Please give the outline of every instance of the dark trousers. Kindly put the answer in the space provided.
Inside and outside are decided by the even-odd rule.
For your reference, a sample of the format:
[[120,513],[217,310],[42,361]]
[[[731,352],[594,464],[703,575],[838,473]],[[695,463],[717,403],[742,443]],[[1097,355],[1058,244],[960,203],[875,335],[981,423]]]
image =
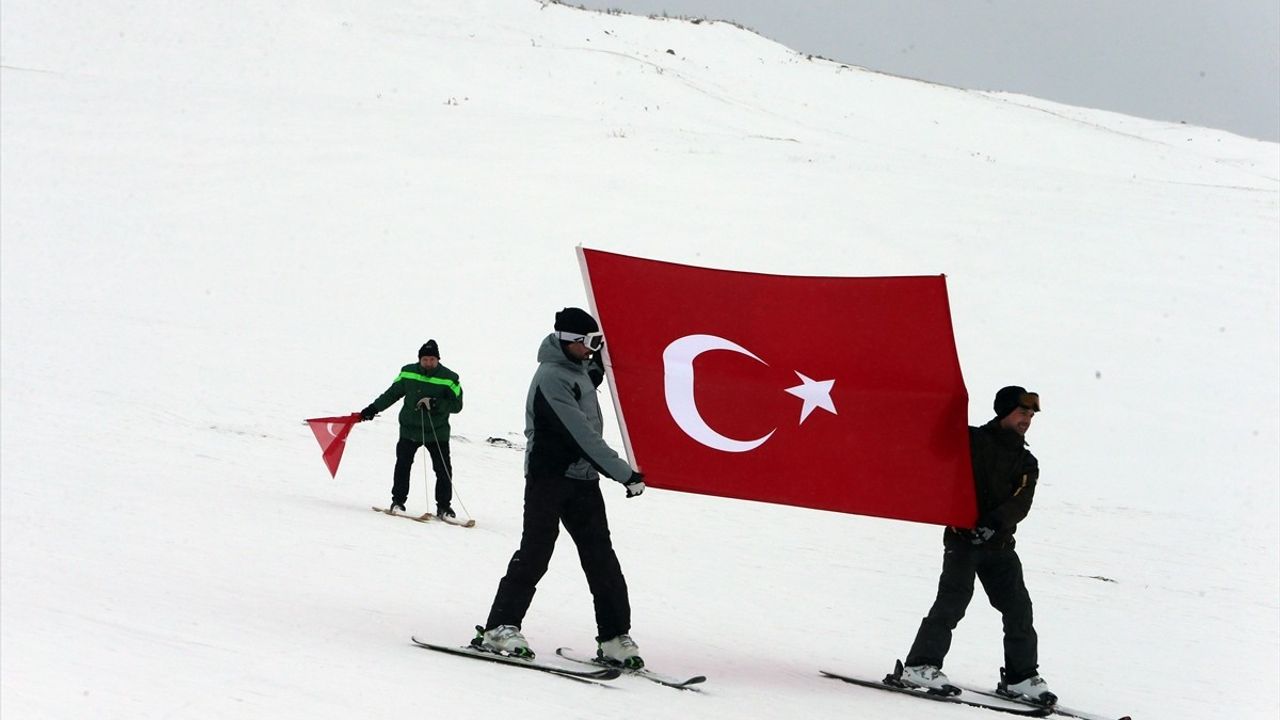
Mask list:
[[500,625],[521,626],[539,582],[547,570],[562,523],[577,547],[579,558],[593,597],[598,639],[609,639],[630,631],[630,611],[628,589],[611,542],[604,503],[598,481],[586,481],[560,477],[526,478],[524,501],[523,532],[519,548],[511,558],[506,574],[501,580],[485,627],[491,629]]
[[418,447],[426,447],[431,460],[436,479],[435,492],[437,506],[450,507],[452,495],[451,479],[452,471],[448,439],[440,443],[430,442],[425,444],[421,442],[402,438],[396,445],[396,460],[393,475],[392,501],[401,504],[406,502],[410,487],[410,473]]
[[963,617],[973,594],[975,576],[980,580],[992,606],[1000,612],[1003,620],[1005,666],[1010,683],[1035,675],[1038,666],[1037,649],[1037,635],[1033,627],[1032,603],[1025,585],[1020,559],[1013,548],[993,549],[974,547],[945,550],[937,597],[927,616],[923,619],[905,664],[941,666],[951,644],[953,631]]

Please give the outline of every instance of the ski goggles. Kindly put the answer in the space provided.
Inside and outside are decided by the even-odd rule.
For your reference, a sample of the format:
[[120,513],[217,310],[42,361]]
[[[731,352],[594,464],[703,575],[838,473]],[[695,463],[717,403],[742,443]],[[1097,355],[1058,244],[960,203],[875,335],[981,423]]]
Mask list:
[[1018,403],[1020,407],[1031,410],[1038,413],[1040,410],[1039,398],[1038,393],[1028,392],[1023,392],[1018,399]]
[[559,340],[571,343],[579,342],[584,344],[587,348],[594,352],[598,352],[603,346],[603,332],[578,333],[562,331],[558,331],[557,336]]

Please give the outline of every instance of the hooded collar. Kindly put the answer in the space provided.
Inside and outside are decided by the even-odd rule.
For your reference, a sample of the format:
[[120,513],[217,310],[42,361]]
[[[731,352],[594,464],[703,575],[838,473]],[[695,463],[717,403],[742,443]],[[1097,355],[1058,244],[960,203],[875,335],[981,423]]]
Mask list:
[[539,363],[561,364],[579,370],[584,370],[587,360],[577,360],[568,355],[567,350],[555,334],[550,332],[540,345],[536,356]]

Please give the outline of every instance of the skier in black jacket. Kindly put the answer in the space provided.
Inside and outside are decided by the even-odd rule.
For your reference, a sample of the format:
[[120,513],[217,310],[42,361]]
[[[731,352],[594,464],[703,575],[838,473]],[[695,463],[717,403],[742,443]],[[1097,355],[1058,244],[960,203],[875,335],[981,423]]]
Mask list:
[[523,531],[520,544],[500,582],[486,624],[478,629],[472,644],[489,651],[530,658],[534,655],[520,629],[538,583],[548,568],[561,522],[574,541],[593,597],[597,628],[598,658],[630,669],[644,666],[636,645],[630,637],[630,610],[628,589],[612,544],[599,480],[601,473],[624,485],[628,498],[640,495],[645,488],[643,477],[603,441],[603,419],[595,391],[603,380],[603,336],[595,319],[579,308],[566,308],[555,315],[554,331],[542,341],[537,356],[539,365],[530,386],[525,407],[526,424],[525,477]]
[[944,532],[944,559],[936,600],[921,624],[899,679],[901,684],[954,694],[960,692],[940,670],[951,643],[953,630],[962,619],[973,594],[975,576],[981,581],[991,603],[1003,617],[1005,662],[997,689],[1002,694],[1052,706],[1057,699],[1038,673],[1037,636],[1033,626],[1032,606],[1013,539],[1018,523],[1029,513],[1039,475],[1038,461],[1026,448],[1025,436],[1036,413],[1040,411],[1039,396],[1015,385],[999,389],[993,404],[996,417],[981,427],[969,427],[971,457],[979,515],[975,529],[948,527]]

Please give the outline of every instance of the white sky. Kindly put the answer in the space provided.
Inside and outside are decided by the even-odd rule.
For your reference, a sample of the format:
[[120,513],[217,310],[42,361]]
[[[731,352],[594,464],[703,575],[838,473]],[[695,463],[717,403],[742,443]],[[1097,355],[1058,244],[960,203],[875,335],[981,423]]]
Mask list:
[[1280,4],[1274,0],[1133,0],[1115,1],[988,0],[956,3],[937,0],[816,0],[794,3],[771,0],[585,0],[578,4],[591,9],[617,9],[636,14],[661,14],[731,20],[797,50],[877,70],[966,88],[1017,92],[1074,105],[1111,110],[1147,118],[1186,122],[1271,141],[1280,141]]

